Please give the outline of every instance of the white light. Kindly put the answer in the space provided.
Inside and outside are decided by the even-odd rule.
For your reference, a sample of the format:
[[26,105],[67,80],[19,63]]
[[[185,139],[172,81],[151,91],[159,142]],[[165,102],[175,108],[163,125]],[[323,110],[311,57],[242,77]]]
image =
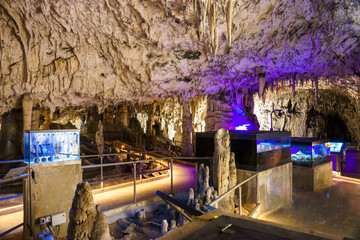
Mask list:
[[250,124],[246,124],[238,126],[234,129],[239,130],[246,130],[244,131],[249,130],[247,129]]

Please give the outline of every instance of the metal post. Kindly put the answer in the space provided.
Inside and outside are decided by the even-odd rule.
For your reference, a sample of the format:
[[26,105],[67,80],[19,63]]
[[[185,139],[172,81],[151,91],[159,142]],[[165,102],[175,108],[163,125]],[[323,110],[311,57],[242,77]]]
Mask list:
[[133,163],[133,171],[134,185],[134,201],[136,204],[136,163]]
[[131,161],[131,155],[130,157],[131,153],[130,155],[131,151],[131,148],[129,144],[128,146],[128,152],[127,157],[127,161]]
[[23,194],[23,209],[24,215],[23,224],[24,222],[23,229],[23,239],[27,239],[29,235],[28,231],[28,190],[29,178],[31,177],[28,177],[23,180],[23,189],[24,187]]
[[170,163],[171,177],[171,194],[174,195],[173,188],[173,158],[170,158]]
[[102,167],[103,163],[103,160],[102,153],[100,158],[101,166],[101,189],[103,189],[103,165]]
[[243,214],[242,213],[242,200],[241,197],[242,199],[241,192],[241,185],[239,188],[239,215]]

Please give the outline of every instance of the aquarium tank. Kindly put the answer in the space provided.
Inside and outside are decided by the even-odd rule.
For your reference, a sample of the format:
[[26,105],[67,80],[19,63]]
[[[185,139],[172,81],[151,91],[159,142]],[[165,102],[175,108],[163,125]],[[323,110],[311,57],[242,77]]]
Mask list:
[[330,142],[330,152],[333,153],[341,153],[342,151],[342,150],[344,143],[342,142]]
[[44,163],[49,162],[67,161],[80,159],[80,134],[79,130],[37,130],[35,131],[31,130],[24,133],[24,162],[28,164]]
[[294,165],[301,166],[306,166],[310,167],[325,163],[330,161],[330,139],[306,138],[291,138],[291,158]]

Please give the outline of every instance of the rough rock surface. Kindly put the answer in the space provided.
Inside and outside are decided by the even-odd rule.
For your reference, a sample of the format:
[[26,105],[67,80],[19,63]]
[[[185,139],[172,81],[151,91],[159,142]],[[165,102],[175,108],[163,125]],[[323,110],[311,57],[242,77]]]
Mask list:
[[[298,0],[269,0],[251,1],[247,0],[236,2],[230,15],[226,9],[226,1],[216,1],[216,9],[212,8],[219,18],[207,20],[203,17],[206,10],[200,3],[208,1],[122,0],[77,1],[71,0],[50,1],[46,0],[1,0],[0,5],[0,104],[0,115],[17,106],[22,95],[27,94],[41,106],[54,112],[56,108],[98,105],[100,109],[126,101],[144,101],[181,94],[192,96],[203,93],[213,93],[223,89],[229,90],[247,87],[257,87],[259,79],[269,85],[280,78],[289,79],[313,78],[319,76],[359,74],[360,4],[358,0]],[[229,48],[228,28],[231,30],[232,42]],[[215,43],[218,55],[213,57]]]
[[[340,141],[360,141],[360,78],[354,78],[352,83],[356,88],[346,88],[339,84],[337,89],[325,81],[319,82],[318,101],[316,101],[315,92],[310,83],[299,86],[294,95],[292,89],[285,85],[281,91],[272,93],[269,89],[266,94],[266,97],[262,99],[255,97],[255,108],[254,112],[257,116],[261,130],[269,130],[271,125],[270,116],[271,111],[275,109],[282,110],[284,114],[280,117],[274,113],[273,116],[273,127],[274,131],[281,130],[291,131],[293,137],[316,137],[329,138]],[[347,81],[343,80],[341,84],[345,85],[350,79]]]
[[[223,129],[219,129],[215,135],[214,142],[214,154],[212,160],[212,176],[214,187],[217,191],[219,196],[220,196],[229,190],[232,186],[232,185],[237,183],[237,178],[235,168],[236,170],[235,161],[232,161],[230,150],[230,136],[228,132]],[[233,212],[235,207],[234,202],[235,192],[229,193],[229,195],[219,202],[218,208],[232,212]]]
[[68,230],[67,231],[67,239],[76,240],[96,240],[101,239],[108,240],[112,238],[109,234],[109,227],[105,215],[101,212],[97,212],[94,205],[94,201],[91,190],[90,184],[87,182],[80,182],[77,186],[71,209],[70,209]]

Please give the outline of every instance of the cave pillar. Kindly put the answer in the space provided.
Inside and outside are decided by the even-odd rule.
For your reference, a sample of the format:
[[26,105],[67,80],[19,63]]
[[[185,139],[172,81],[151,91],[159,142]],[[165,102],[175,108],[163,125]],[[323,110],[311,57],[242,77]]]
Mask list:
[[104,142],[103,129],[103,125],[100,119],[98,123],[98,128],[96,132],[95,138],[96,146],[97,144],[97,149],[99,154],[103,154],[104,148]]
[[147,135],[152,135],[153,133],[153,127],[155,117],[154,119],[154,117],[156,108],[156,104],[155,102],[151,104],[148,107],[148,116],[146,132]]
[[127,127],[129,126],[128,108],[128,107],[124,105],[121,107],[120,118],[121,123],[125,124],[123,125]]
[[24,132],[27,130],[31,130],[32,122],[32,110],[33,102],[29,95],[25,94],[23,97],[22,101],[23,119],[23,130]]
[[[33,102],[29,95],[27,94],[26,93],[23,97],[22,102],[23,124],[23,133],[27,130],[31,130],[32,124],[32,110]],[[24,140],[22,137],[21,143],[22,149],[21,147],[22,154],[24,150]]]
[[183,111],[182,130],[182,140],[183,156],[192,156],[192,116],[190,110],[190,106],[189,102],[185,102],[183,106]]

